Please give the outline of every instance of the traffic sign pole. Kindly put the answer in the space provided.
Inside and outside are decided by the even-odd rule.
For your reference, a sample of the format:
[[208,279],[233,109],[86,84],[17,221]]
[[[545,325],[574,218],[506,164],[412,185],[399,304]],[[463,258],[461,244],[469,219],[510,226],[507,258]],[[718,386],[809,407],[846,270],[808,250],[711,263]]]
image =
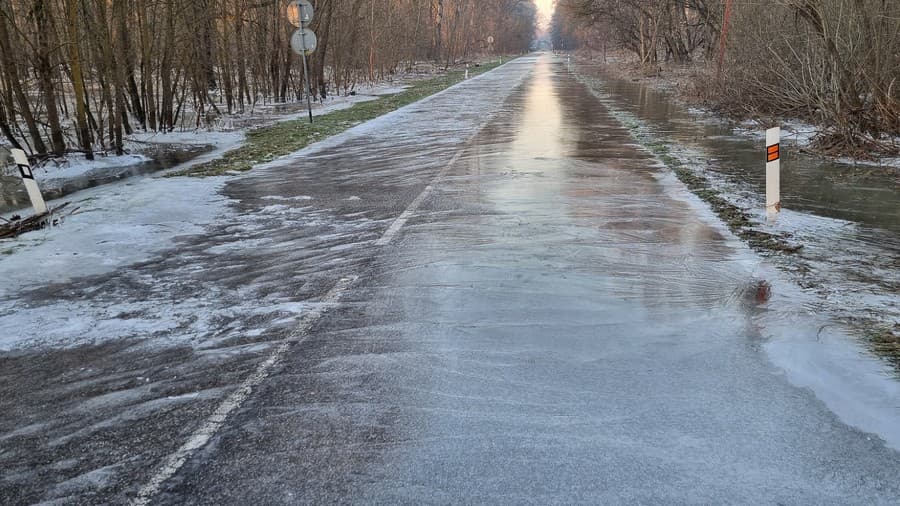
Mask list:
[[[310,123],[313,123],[313,117],[311,107],[311,102],[310,83],[306,53],[305,42],[303,42],[301,48],[302,48],[301,55],[303,66],[305,81],[306,94],[308,109],[309,119]],[[301,36],[301,40],[305,39]]]
[[311,89],[308,64],[307,59],[308,54],[316,50],[317,42],[315,34],[307,28],[313,19],[314,13],[314,8],[312,4],[309,0],[293,0],[289,3],[287,13],[289,22],[299,29],[292,35],[291,42],[292,49],[301,56],[303,66],[305,89],[310,123],[314,122],[311,107]]

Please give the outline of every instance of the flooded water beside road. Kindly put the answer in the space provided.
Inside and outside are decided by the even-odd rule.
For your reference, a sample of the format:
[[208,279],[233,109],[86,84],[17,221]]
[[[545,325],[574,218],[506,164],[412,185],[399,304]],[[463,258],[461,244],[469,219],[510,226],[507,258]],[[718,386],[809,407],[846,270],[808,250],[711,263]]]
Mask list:
[[[832,161],[800,153],[788,135],[783,135],[783,144],[788,144],[782,151],[782,200],[785,208],[829,218],[838,219],[887,230],[900,235],[900,169]],[[605,90],[618,105],[646,123],[653,132],[683,145],[698,149],[710,158],[698,161],[699,169],[712,171],[758,195],[763,195],[765,191],[764,131],[760,129],[758,137],[753,139],[736,131],[724,121],[706,120],[678,104],[668,94],[653,89],[644,84],[618,79],[607,78]]]
[[687,167],[710,180],[726,197],[756,218],[761,228],[788,234],[804,247],[798,255],[775,260],[794,274],[801,286],[815,290],[823,297],[824,306],[849,318],[865,318],[881,322],[888,327],[900,325],[900,169],[827,160],[802,153],[789,135],[783,135],[781,174],[783,211],[773,223],[766,223],[763,208],[765,189],[764,131],[754,138],[724,121],[689,109],[678,103],[668,94],[641,83],[614,78],[603,73],[602,67],[585,65],[578,68],[579,74],[600,77],[598,92],[607,105],[632,121],[637,131],[667,145],[675,157]]
[[[142,153],[151,159],[141,163],[119,167],[104,167],[91,170],[76,177],[58,181],[51,180],[51,184],[40,187],[46,200],[57,199],[78,191],[131,177],[150,174],[173,168],[212,150],[214,146],[198,145],[161,145],[150,148]],[[30,202],[21,179],[16,175],[9,176],[0,174],[0,213],[4,213],[29,208]],[[42,182],[38,177],[38,185]]]

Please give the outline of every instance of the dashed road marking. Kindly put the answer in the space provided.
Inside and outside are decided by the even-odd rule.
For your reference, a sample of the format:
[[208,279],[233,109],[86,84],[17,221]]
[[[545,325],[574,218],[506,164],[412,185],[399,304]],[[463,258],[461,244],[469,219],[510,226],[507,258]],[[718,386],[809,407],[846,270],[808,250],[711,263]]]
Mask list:
[[[321,300],[321,305],[305,315],[298,326],[290,336],[284,340],[254,372],[242,382],[238,389],[228,396],[183,445],[165,459],[163,464],[147,483],[139,490],[135,498],[130,504],[134,506],[146,506],[159,492],[164,482],[176,474],[195,451],[205,446],[209,441],[222,427],[230,414],[241,406],[252,393],[253,389],[265,380],[282,360],[285,354],[292,345],[303,341],[314,324],[327,312],[329,305],[338,302],[349,287],[357,280],[359,276],[349,276],[341,279]],[[477,137],[477,133],[465,143],[425,188],[392,223],[375,245],[382,246],[389,244],[419,207],[432,192],[436,184],[441,181],[457,162]],[[477,127],[476,132],[480,132],[493,117],[492,114]]]
[[394,221],[385,232],[375,243],[376,246],[384,246],[390,243],[400,230],[423,202],[431,193],[436,185],[449,171],[462,155],[468,146],[468,142],[464,147],[459,150],[426,187]]
[[209,441],[222,427],[229,416],[245,402],[255,388],[267,378],[281,361],[291,346],[304,341],[315,323],[323,316],[334,303],[339,302],[345,292],[356,280],[358,276],[351,276],[339,280],[324,296],[318,305],[304,316],[294,331],[258,366],[254,372],[243,381],[235,391],[231,393],[188,439],[183,445],[165,459],[162,465],[152,477],[139,491],[135,499],[130,502],[135,506],[146,506],[160,490],[163,483],[176,474],[195,451],[205,446]]

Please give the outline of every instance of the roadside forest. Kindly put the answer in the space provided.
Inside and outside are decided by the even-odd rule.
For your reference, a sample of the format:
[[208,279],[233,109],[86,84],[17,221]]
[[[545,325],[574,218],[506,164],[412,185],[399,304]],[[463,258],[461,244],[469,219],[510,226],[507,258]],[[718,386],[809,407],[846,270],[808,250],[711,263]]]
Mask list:
[[773,118],[798,118],[823,127],[814,144],[824,154],[870,157],[876,154],[900,154],[900,20],[900,1],[890,0],[560,0],[550,28],[556,49],[599,51],[616,50],[629,52],[650,73],[659,71],[664,64],[694,66],[691,95],[734,117]]
[[[303,100],[302,65],[288,43],[295,28],[287,21],[287,0],[2,0],[0,8],[0,143],[21,148],[36,156],[51,156],[79,150],[91,159],[95,150],[123,151],[123,138],[135,131],[171,131],[178,126],[203,127],[228,114],[244,112],[259,103]],[[417,62],[427,62],[434,68],[480,55],[526,52],[535,32],[536,10],[531,0],[315,0],[316,14],[311,26],[318,36],[318,50],[310,56],[311,93],[318,98],[347,91],[360,82],[376,81],[415,67]]]

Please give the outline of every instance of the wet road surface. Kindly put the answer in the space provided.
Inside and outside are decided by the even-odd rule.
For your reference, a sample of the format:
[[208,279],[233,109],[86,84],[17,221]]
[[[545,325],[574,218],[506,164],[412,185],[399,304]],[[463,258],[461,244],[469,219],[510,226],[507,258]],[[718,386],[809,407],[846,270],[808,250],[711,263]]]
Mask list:
[[[821,308],[832,313],[840,313],[849,321],[868,317],[900,332],[900,169],[824,159],[803,153],[792,135],[783,133],[784,145],[781,168],[782,213],[770,224],[764,213],[765,180],[761,153],[764,148],[764,131],[760,129],[742,132],[729,122],[688,108],[669,95],[646,84],[612,78],[605,73],[603,65],[579,64],[576,71],[593,83],[604,104],[617,110],[618,117],[659,146],[664,146],[695,174],[712,181],[714,188],[758,222],[757,228],[772,233],[785,233],[804,248],[795,255],[772,259],[793,275],[795,282],[820,294]],[[808,135],[813,128],[793,126]],[[593,75],[603,76],[599,81],[591,79]]]
[[[23,349],[0,357],[0,503],[62,502],[125,503],[139,497],[153,504],[441,503],[638,503],[895,504],[900,498],[900,457],[878,437],[847,426],[808,390],[795,388],[767,357],[763,346],[782,332],[815,336],[822,323],[799,310],[773,310],[781,285],[768,303],[754,288],[765,266],[700,209],[557,60],[546,56],[525,58],[225,185],[233,209],[205,234],[180,239],[174,249],[138,265],[18,294],[24,307],[105,305],[123,299],[145,302],[96,322],[101,327],[123,319],[145,324],[161,315],[175,323],[144,337],[129,336],[71,349]],[[204,443],[164,470],[199,430]],[[259,371],[264,372],[244,396],[241,388]]]

